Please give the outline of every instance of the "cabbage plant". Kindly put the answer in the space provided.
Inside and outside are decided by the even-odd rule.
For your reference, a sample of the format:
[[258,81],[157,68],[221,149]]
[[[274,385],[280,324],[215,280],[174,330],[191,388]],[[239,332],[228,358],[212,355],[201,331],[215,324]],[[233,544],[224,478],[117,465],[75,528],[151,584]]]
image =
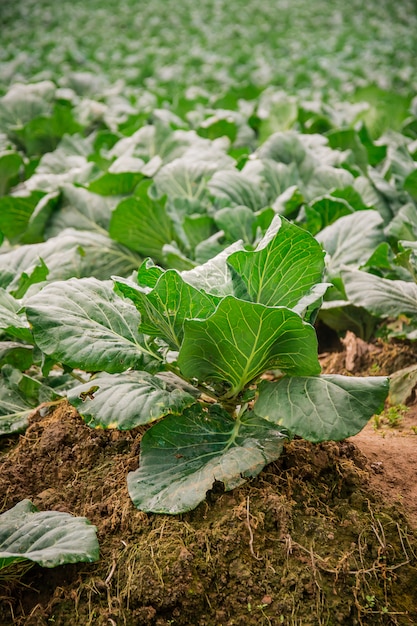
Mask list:
[[277,215],[255,249],[248,249],[239,241],[202,265],[183,272],[159,267],[147,258],[130,279],[114,277],[112,282],[88,278],[51,282],[24,303],[36,346],[46,355],[68,367],[93,373],[89,380],[69,390],[68,398],[91,427],[128,429],[152,423],[143,436],[138,469],[128,475],[128,489],[135,506],[144,511],[175,514],[196,508],[216,482],[229,490],[258,474],[266,464],[279,458],[286,440],[297,435],[313,442],[342,439],[357,433],[374,413],[381,409],[388,391],[388,379],[381,377],[360,378],[321,374],[316,334],[313,324],[328,284],[322,282],[325,252],[311,234]]

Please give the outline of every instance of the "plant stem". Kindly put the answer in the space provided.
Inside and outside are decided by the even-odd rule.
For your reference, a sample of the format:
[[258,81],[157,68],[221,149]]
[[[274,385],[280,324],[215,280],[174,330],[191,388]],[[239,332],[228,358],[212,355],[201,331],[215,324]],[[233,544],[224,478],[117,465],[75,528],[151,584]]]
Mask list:
[[80,376],[73,371],[69,372],[70,373],[68,374],[76,380],[83,384],[84,384],[89,381],[84,380],[81,376]]

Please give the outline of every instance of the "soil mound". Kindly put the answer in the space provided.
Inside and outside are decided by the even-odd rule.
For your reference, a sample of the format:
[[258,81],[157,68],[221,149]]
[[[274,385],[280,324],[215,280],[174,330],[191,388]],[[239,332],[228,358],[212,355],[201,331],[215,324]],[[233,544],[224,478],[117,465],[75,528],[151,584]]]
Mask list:
[[397,507],[384,504],[369,491],[370,463],[352,442],[312,445],[300,440],[288,444],[280,461],[267,467],[255,480],[230,493],[223,493],[220,485],[208,494],[207,501],[191,513],[176,517],[148,515],[134,509],[126,492],[125,475],[136,466],[140,433],[103,432],[89,429],[70,406],[64,405],[43,418],[37,413],[25,435],[3,455],[0,481],[8,508],[27,496],[41,509],[56,509],[86,516],[98,527],[102,559],[94,565],[70,565],[48,570],[35,566],[21,577],[8,570],[3,574],[0,624],[92,624],[232,626],[258,624],[416,624],[417,539],[406,519]]
[[[352,441],[314,445],[296,439],[287,445],[279,461],[266,467],[256,479],[227,494],[218,483],[195,511],[176,517],[145,514],[134,509],[127,492],[126,474],[137,467],[142,429],[126,432],[93,430],[85,425],[74,409],[64,402],[51,413],[35,412],[24,435],[1,441],[0,458],[0,489],[4,511],[26,497],[42,510],[53,509],[87,517],[97,526],[101,552],[99,563],[68,565],[49,570],[36,566],[25,570],[17,566],[2,571],[0,582],[0,625],[5,626],[89,625],[164,626],[231,626],[408,625],[417,623],[417,558],[416,509],[411,497],[415,492],[415,407],[394,429],[382,423],[375,431],[372,424]],[[322,362],[345,358],[341,371],[346,363],[346,351],[326,356]],[[362,363],[363,369],[375,369],[375,351],[371,362]],[[396,451],[388,453],[395,441]],[[387,357],[382,350],[379,362]],[[385,373],[380,364],[378,373]]]

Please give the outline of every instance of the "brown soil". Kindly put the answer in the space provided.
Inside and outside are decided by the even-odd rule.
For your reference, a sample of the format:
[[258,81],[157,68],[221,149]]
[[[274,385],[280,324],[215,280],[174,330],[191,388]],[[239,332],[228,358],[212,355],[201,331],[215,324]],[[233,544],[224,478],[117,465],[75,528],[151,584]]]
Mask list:
[[352,439],[368,460],[370,464],[370,482],[375,491],[379,493],[383,502],[396,503],[407,511],[410,522],[417,528],[417,434],[411,429],[417,427],[417,409],[414,405],[407,415],[402,418],[401,423],[395,427],[384,426],[375,432],[374,424],[368,424],[366,428]]
[[[373,420],[363,432],[347,442],[312,445],[300,440],[289,443],[279,461],[266,467],[257,478],[228,494],[215,488],[195,511],[176,517],[143,514],[133,508],[126,487],[126,473],[137,467],[141,430],[125,432],[91,430],[65,402],[43,418],[37,411],[23,436],[2,440],[0,451],[0,489],[3,511],[27,497],[42,510],[53,509],[87,517],[97,526],[102,558],[95,564],[65,565],[49,571],[34,565],[27,573],[9,567],[0,578],[0,625],[5,626],[87,625],[166,626],[235,626],[404,625],[417,624],[417,512],[416,473],[413,460],[417,443],[417,406],[413,406],[392,428],[386,419]],[[323,356],[322,363],[326,372],[388,374],[417,360],[413,347],[402,344],[377,344],[369,349],[352,348]]]
[[[403,415],[399,411],[398,418],[390,420],[386,417],[372,420],[360,433],[351,439],[368,460],[370,485],[380,497],[382,502],[396,503],[407,511],[410,522],[417,528],[417,406],[414,402]],[[406,367],[417,363],[417,353],[414,345],[399,342],[367,344],[349,332],[343,342],[345,350],[321,355],[323,371],[330,373],[373,375],[390,375]],[[410,396],[415,400],[415,394]]]

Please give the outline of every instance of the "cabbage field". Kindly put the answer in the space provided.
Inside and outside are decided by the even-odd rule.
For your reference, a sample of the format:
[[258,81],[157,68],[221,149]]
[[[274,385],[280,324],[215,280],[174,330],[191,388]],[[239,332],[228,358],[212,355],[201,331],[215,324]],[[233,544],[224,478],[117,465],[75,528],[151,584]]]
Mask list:
[[82,2],[21,1],[0,6],[0,495],[0,624],[19,624],[262,626],[404,625],[417,623],[416,451],[417,319],[417,11],[415,3],[270,0],[262,4],[237,0]]

